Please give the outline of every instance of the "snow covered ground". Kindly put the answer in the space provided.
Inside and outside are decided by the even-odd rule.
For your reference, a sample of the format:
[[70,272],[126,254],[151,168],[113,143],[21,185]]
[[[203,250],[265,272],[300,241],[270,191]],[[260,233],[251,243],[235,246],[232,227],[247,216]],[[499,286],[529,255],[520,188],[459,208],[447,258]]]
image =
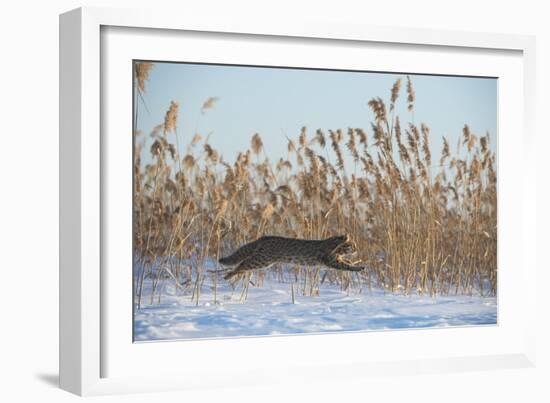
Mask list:
[[138,341],[247,336],[348,331],[482,325],[497,324],[497,298],[461,295],[436,297],[387,293],[379,289],[355,289],[350,292],[342,292],[338,286],[325,283],[321,287],[319,296],[304,296],[295,288],[295,303],[292,303],[291,283],[281,283],[268,276],[262,287],[250,286],[247,301],[241,302],[241,287],[233,291],[225,281],[221,280],[217,290],[217,303],[215,303],[210,283],[206,282],[202,289],[198,307],[191,299],[190,291],[185,292],[176,287],[173,280],[164,280],[161,302],[150,305],[147,293],[150,288],[150,280],[145,280],[142,308],[134,312],[134,339]]

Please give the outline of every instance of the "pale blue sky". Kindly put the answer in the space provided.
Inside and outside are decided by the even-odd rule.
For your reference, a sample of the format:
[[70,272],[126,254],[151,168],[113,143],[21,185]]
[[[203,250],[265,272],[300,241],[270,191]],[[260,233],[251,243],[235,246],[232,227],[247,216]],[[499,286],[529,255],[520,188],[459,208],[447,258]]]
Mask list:
[[[371,98],[380,96],[389,105],[390,89],[398,77],[403,80],[397,108],[403,128],[412,117],[406,108],[406,75],[381,73],[206,65],[156,62],[151,70],[144,95],[145,109],[142,100],[138,100],[138,129],[148,134],[157,124],[162,123],[171,100],[179,102],[178,130],[182,157],[186,147],[196,131],[204,136],[210,133],[210,144],[221,153],[226,161],[233,162],[239,152],[249,148],[251,136],[257,132],[261,135],[267,155],[274,162],[287,156],[287,142],[285,136],[296,139],[302,126],[306,126],[311,137],[319,127],[328,135],[328,129],[366,128],[372,145],[370,123],[374,117],[367,104]],[[416,95],[414,118],[415,124],[426,123],[432,132],[430,140],[434,164],[439,158],[443,135],[448,138],[453,153],[465,122],[477,135],[491,134],[491,149],[496,150],[497,130],[497,79],[488,78],[452,77],[445,76],[411,75]],[[199,111],[207,97],[219,97],[218,103],[204,114]]]

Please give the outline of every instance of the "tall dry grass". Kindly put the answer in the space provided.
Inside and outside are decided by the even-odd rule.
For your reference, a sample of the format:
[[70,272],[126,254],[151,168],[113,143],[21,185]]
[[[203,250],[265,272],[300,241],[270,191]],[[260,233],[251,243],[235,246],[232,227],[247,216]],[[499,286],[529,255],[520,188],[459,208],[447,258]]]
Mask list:
[[[281,281],[292,281],[292,294],[317,295],[323,281],[339,284],[344,290],[380,287],[392,292],[436,294],[465,293],[495,294],[497,289],[497,177],[494,152],[489,147],[490,137],[475,135],[466,124],[457,148],[453,152],[446,138],[438,161],[433,161],[430,141],[433,137],[427,124],[414,125],[414,87],[407,76],[406,98],[409,122],[404,124],[396,112],[396,105],[401,95],[401,79],[391,89],[389,106],[379,97],[368,102],[373,118],[370,127],[311,131],[304,126],[295,138],[288,138],[288,156],[272,162],[266,154],[260,133],[252,135],[249,148],[243,150],[233,162],[223,160],[213,144],[198,134],[186,141],[186,154],[180,155],[177,121],[179,111],[177,102],[170,103],[163,121],[150,134],[152,145],[145,150],[148,139],[136,129],[134,133],[134,220],[133,237],[136,269],[134,285],[137,306],[141,307],[144,278],[151,277],[153,288],[148,304],[162,299],[162,283],[171,281],[194,301],[199,302],[205,279],[212,276],[213,298],[217,299],[218,276],[206,264],[265,234],[314,239],[348,233],[359,248],[358,259],[369,269],[361,274],[323,270],[318,267],[275,268],[248,274],[239,285],[244,299],[250,285],[261,286],[265,275],[274,275]],[[145,91],[144,81],[151,67],[138,66],[135,72],[146,71],[144,80],[137,73],[136,84],[139,94]],[[203,115],[216,104],[217,98],[208,98],[201,107]],[[152,162],[146,165],[141,163],[143,153],[150,153]]]

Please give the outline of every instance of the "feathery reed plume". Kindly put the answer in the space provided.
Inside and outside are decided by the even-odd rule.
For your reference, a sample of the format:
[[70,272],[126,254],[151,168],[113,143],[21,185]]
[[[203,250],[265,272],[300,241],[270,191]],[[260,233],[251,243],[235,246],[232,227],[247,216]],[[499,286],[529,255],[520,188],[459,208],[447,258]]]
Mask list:
[[296,146],[293,140],[289,139],[288,138],[288,143],[287,148],[289,153],[293,153],[297,151]]
[[385,135],[383,127],[378,123],[377,124],[373,123],[371,123],[371,127],[373,132],[373,136],[375,140],[374,146],[382,146],[384,143],[384,139]]
[[289,170],[289,171],[292,170],[292,163],[288,160],[284,160],[282,164],[282,168],[285,168]]
[[421,125],[421,130],[423,138],[422,145],[422,149],[424,154],[424,158],[427,166],[431,166],[431,154],[428,141],[429,137],[429,130],[428,126],[423,123]]
[[208,110],[213,108],[215,104],[219,99],[218,97],[209,97],[203,104],[201,108],[201,114],[205,114]]
[[401,143],[398,145],[399,151],[399,155],[401,160],[406,163],[410,163],[411,162],[409,154],[405,146]]
[[193,157],[194,156],[189,154],[184,157],[183,162],[184,167],[188,169],[192,169],[195,165],[195,158]]
[[191,144],[191,146],[195,146],[196,144],[202,140],[202,137],[199,133],[195,133],[195,134],[192,139]]
[[334,151],[337,157],[337,164],[338,168],[342,171],[344,170],[344,162],[342,153],[339,144],[342,138],[341,136],[341,132],[337,131],[335,132],[331,130],[329,130],[331,140],[331,144]]
[[407,98],[408,106],[407,108],[409,112],[412,112],[414,108],[414,103],[416,98],[414,89],[410,78],[407,74],[407,87],[406,85],[407,93]]
[[479,176],[481,171],[481,165],[479,160],[475,154],[470,164],[469,177],[470,182],[474,182]]
[[393,128],[395,135],[396,140],[398,147],[401,147],[402,143],[401,134],[401,128],[399,116],[396,116],[395,119],[394,124],[394,128]]
[[380,97],[378,97],[370,100],[368,103],[369,106],[375,115],[375,120],[377,124],[387,123],[387,115],[385,103],[383,101]]
[[313,176],[313,178],[316,183],[319,183],[319,166],[316,154],[309,147],[305,147],[305,154],[308,159],[310,164],[310,168]]
[[442,166],[443,166],[446,160],[446,159],[450,157],[450,149],[449,144],[446,138],[444,136],[443,139],[443,148],[441,153],[440,164]]
[[368,146],[368,138],[366,133],[364,129],[360,128],[356,128],[355,131],[358,134],[360,143],[361,145],[362,143],[364,152],[367,152]]
[[164,124],[157,124],[152,130],[150,134],[150,137],[153,138],[160,136],[164,129]]
[[488,150],[488,143],[489,135],[487,132],[486,136],[484,136],[480,137],[480,141],[481,151],[483,154],[487,154]]
[[255,133],[252,138],[251,142],[251,146],[253,153],[257,155],[261,152],[263,147],[263,143],[261,137],[258,133]]
[[150,72],[153,67],[153,63],[149,62],[135,62],[135,76],[138,90],[145,93],[145,82],[148,81]]
[[350,128],[348,128],[348,135],[349,139],[347,143],[346,144],[355,162],[359,162],[359,155],[356,147],[356,143],[355,138],[354,129]]
[[218,152],[211,147],[210,144],[206,143],[204,146],[204,149],[207,155],[207,158],[212,162],[218,162],[219,156]]
[[163,151],[163,146],[161,141],[157,139],[158,140],[155,140],[151,146],[150,151],[153,157],[154,156],[160,156],[162,151]]
[[468,152],[471,152],[475,145],[477,141],[477,136],[474,134],[470,134],[469,141],[467,142],[467,146]]
[[466,123],[463,128],[463,140],[462,144],[468,144],[471,140],[471,134],[469,126]]
[[304,125],[301,129],[299,138],[299,142],[300,148],[305,148],[307,144],[307,129]]
[[171,101],[170,107],[169,108],[165,115],[164,124],[164,132],[167,133],[171,131],[176,129],[178,113],[179,103],[175,101]]
[[321,129],[317,129],[316,132],[314,139],[322,148],[325,148],[326,144],[325,136],[322,130]]
[[399,94],[401,86],[401,78],[397,79],[393,86],[391,91],[391,95],[390,112],[394,111],[396,101],[397,101]]
[[277,173],[278,172],[282,171],[285,167],[284,165],[284,161],[282,157],[281,157],[277,163],[276,166]]

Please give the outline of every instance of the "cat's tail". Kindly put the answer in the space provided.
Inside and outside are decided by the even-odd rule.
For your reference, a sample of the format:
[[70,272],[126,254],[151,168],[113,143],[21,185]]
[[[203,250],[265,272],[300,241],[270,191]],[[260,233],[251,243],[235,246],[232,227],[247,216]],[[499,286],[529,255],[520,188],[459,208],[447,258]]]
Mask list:
[[220,258],[218,261],[222,266],[233,266],[239,263],[239,259],[237,257],[235,253],[232,255]]

